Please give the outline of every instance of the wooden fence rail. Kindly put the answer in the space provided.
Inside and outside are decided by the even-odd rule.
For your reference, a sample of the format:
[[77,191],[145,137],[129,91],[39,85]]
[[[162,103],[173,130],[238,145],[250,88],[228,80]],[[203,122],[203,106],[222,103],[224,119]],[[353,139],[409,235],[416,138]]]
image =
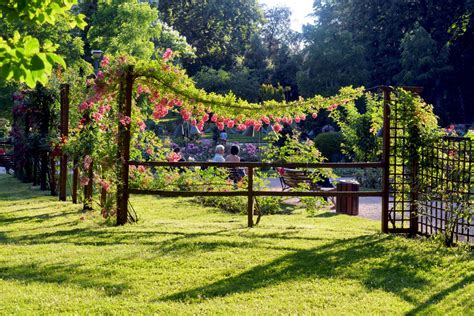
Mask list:
[[254,168],[275,168],[279,167],[286,168],[316,168],[320,169],[325,168],[383,168],[384,164],[380,162],[335,163],[283,163],[273,162],[269,163],[261,162],[242,162],[238,163],[216,162],[158,162],[130,161],[128,165],[138,166],[159,167],[177,167],[181,168],[188,167],[209,167],[232,168],[247,168],[247,172],[248,184],[246,190],[228,191],[177,191],[155,190],[128,189],[126,194],[137,194],[154,195],[166,197],[185,197],[208,196],[248,196],[247,207],[248,227],[254,227],[253,215],[254,213],[254,197],[265,196],[273,196],[288,197],[292,196],[319,197],[351,197],[384,196],[383,190],[379,191],[356,191],[352,192],[344,191],[290,191],[286,192],[280,191],[255,191],[253,187],[254,173]]

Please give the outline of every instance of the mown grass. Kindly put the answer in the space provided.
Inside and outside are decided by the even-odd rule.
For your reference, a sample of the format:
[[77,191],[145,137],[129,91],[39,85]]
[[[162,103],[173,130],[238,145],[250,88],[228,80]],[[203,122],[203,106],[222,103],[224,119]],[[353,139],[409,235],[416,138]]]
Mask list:
[[390,314],[471,314],[474,309],[473,262],[471,254],[459,250],[440,248],[432,242],[378,234],[380,223],[326,212],[310,218],[303,214],[265,216],[258,228],[246,229],[244,216],[224,214],[216,210],[199,207],[184,199],[161,199],[153,197],[134,196],[131,201],[141,217],[139,223],[122,227],[107,226],[95,213],[82,214],[79,206],[57,202],[56,198],[43,195],[9,176],[0,176],[0,314],[52,314],[59,313],[92,314],[327,314],[385,315]]

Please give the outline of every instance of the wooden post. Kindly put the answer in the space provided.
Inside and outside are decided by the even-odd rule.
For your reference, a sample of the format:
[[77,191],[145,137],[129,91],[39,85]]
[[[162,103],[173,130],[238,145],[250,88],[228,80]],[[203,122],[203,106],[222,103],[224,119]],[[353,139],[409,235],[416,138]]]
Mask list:
[[[41,190],[47,190],[48,161],[51,157],[51,150],[37,149],[39,153],[35,153],[35,172],[37,176],[39,171],[39,182]],[[42,139],[45,140],[47,139],[49,135],[51,116],[50,104],[47,102],[43,102],[39,104],[41,111],[40,134]],[[35,92],[41,95],[44,95],[45,91],[41,86],[37,86]],[[40,164],[38,163],[39,159],[42,160]],[[38,170],[39,165],[41,166],[41,170]]]
[[[410,237],[416,237],[418,230],[418,195],[419,191],[418,178],[418,162],[419,164],[418,153],[415,147],[410,154],[412,155],[411,172],[410,195],[410,200],[411,198],[410,205]],[[418,131],[414,131],[415,133]]]
[[83,211],[92,210],[93,208],[92,202],[93,198],[93,162],[91,162],[89,168],[87,172],[87,175],[89,179],[89,183],[88,184],[84,186],[84,198]]
[[[68,137],[68,131],[69,109],[69,84],[62,84],[60,92],[60,107],[61,105],[60,114],[60,132],[63,139]],[[68,158],[66,154],[62,154],[60,162],[59,190],[59,201],[66,201],[67,183],[68,170],[67,167]]]
[[72,202],[75,204],[79,203],[78,202],[77,196],[78,184],[79,171],[78,168],[78,159],[76,158],[74,158],[73,163],[73,170],[72,189]]
[[48,158],[49,156],[47,152],[46,151],[42,151],[41,154],[40,169],[41,167],[40,174],[40,190],[47,190],[47,183],[48,163]]
[[248,227],[252,228],[254,224],[253,220],[254,206],[253,185],[253,167],[249,167],[248,170],[248,202],[247,209],[248,223]]
[[[119,122],[118,125],[118,151],[117,155],[118,161],[118,176],[119,174],[117,185],[117,225],[122,225],[126,224],[128,215],[129,183],[129,172],[130,144],[131,137],[130,126],[125,126]],[[120,114],[124,116],[131,117],[132,101],[132,94],[134,78],[133,75],[133,65],[129,65],[126,73],[121,82],[120,86],[118,106]]]
[[103,188],[101,188],[100,203],[101,207],[105,208],[104,207],[106,206],[107,196],[107,191]]
[[384,100],[383,105],[383,113],[384,117],[383,120],[383,156],[382,160],[383,164],[382,191],[383,192],[382,199],[382,233],[388,233],[389,209],[389,185],[390,163],[390,107],[391,99],[390,94],[392,90],[391,87],[382,87]]
[[[33,161],[32,180],[33,184],[31,185],[35,186],[39,185],[39,180],[38,182],[39,177],[38,172],[39,167],[39,163],[38,154],[36,153],[34,153],[33,157]],[[44,188],[40,188],[41,190]]]
[[56,162],[54,156],[50,156],[50,184],[51,196],[56,196],[57,194],[56,185],[57,187],[56,180]]

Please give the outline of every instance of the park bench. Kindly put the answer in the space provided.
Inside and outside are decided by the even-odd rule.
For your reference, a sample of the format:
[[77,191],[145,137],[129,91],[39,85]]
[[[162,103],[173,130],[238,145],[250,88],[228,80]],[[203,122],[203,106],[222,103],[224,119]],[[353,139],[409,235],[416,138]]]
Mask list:
[[[288,191],[294,188],[294,189],[301,188],[301,186],[305,186],[311,191],[331,191],[336,189],[330,182],[328,178],[324,181],[315,183],[310,174],[307,170],[300,170],[284,168],[279,168],[278,172],[280,176],[280,182],[282,187],[282,191]],[[331,202],[335,202],[333,197],[330,197]]]
[[10,170],[14,170],[15,163],[14,162],[13,155],[3,154],[1,155],[0,156],[0,167],[4,167],[5,168],[7,173],[9,173]]
[[227,168],[229,173],[229,179],[236,183],[240,182],[245,176],[245,173],[243,168],[238,167],[235,167],[231,168]]

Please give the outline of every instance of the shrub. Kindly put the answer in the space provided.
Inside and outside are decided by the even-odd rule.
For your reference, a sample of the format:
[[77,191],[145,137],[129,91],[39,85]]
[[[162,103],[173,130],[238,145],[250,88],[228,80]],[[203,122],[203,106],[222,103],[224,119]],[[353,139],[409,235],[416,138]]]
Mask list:
[[233,213],[245,213],[247,210],[247,197],[241,196],[234,197],[212,196],[205,196],[201,197],[198,197],[194,200],[205,206],[214,207],[226,212]]
[[342,155],[341,148],[341,144],[343,141],[343,135],[339,132],[328,132],[326,133],[322,133],[317,136],[314,140],[316,146],[323,156],[327,158],[332,162],[339,161]]

